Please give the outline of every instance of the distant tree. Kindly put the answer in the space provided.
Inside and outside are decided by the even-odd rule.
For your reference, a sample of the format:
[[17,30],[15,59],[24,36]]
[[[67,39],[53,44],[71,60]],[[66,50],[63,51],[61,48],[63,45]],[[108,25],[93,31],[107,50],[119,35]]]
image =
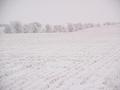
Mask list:
[[53,32],[57,32],[57,25],[54,25],[53,28]]
[[57,32],[65,32],[65,27],[61,25],[54,25],[53,28],[54,26],[54,30],[52,31]]
[[60,28],[60,32],[66,32],[66,30],[65,26],[60,25],[59,28]]
[[44,26],[42,26],[41,31],[41,33],[45,33],[46,31],[46,27]]
[[52,32],[52,27],[48,24],[46,25],[45,26],[45,27],[46,30],[44,31],[48,32]]
[[14,33],[22,33],[23,32],[23,28],[21,23],[17,21],[13,21],[15,22],[11,22],[11,26],[12,28]]
[[96,27],[100,27],[101,26],[99,22],[98,24],[95,24]]
[[54,26],[53,32],[59,32],[59,25],[54,25],[53,28]]
[[74,31],[74,27],[72,23],[69,23],[67,24],[68,32],[73,32]]
[[30,28],[29,25],[24,25],[23,28],[23,33],[29,33],[30,32]]
[[38,32],[42,32],[42,25],[40,23],[36,22],[32,24],[34,25],[34,27],[37,31]]
[[0,26],[0,34],[3,33],[5,33],[5,25],[4,27],[1,23]]
[[107,26],[111,25],[111,23],[110,22],[106,22],[102,25]]
[[77,24],[73,24],[73,25],[74,30],[72,31],[75,31],[83,29],[83,25],[80,23],[75,23]]
[[37,33],[37,29],[35,25],[33,24],[35,23],[30,23],[28,26],[30,34],[31,33]]
[[35,33],[41,32],[41,24],[37,23],[39,22],[33,22],[35,23],[31,23],[30,26],[32,28],[32,32]]
[[[74,23],[70,23],[63,25],[49,25],[51,24],[41,25],[40,23],[36,22],[26,24],[22,25],[19,21],[15,21],[13,22],[9,23],[11,24],[7,24],[3,27],[5,27],[4,32],[7,33],[37,33],[41,32],[39,33],[46,32],[48,33],[53,32],[71,32],[84,29],[94,27],[98,27],[101,25],[99,24],[86,23],[84,24],[78,23],[72,24]],[[119,23],[115,23],[111,22],[113,23],[107,22],[102,25],[114,25]],[[0,26],[1,28],[1,24]]]
[[12,30],[10,25],[9,24],[5,24],[7,25],[4,25],[4,33],[12,33]]

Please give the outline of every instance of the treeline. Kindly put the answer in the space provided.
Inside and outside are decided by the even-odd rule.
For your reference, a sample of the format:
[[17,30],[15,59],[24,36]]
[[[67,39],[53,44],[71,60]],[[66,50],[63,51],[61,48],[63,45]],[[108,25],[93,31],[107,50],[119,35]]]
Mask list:
[[[51,25],[49,24],[43,25],[37,22],[26,24],[23,25],[23,24],[18,21],[13,21],[15,22],[11,22],[10,24],[0,24],[0,32],[7,33],[48,33],[63,32],[72,32],[85,29],[95,27],[100,27],[101,25],[101,24],[85,23],[87,24],[78,23],[72,24],[74,23],[68,23],[64,25]],[[107,25],[111,25],[118,24],[120,23],[112,23],[108,22],[103,24],[102,25],[106,26]]]

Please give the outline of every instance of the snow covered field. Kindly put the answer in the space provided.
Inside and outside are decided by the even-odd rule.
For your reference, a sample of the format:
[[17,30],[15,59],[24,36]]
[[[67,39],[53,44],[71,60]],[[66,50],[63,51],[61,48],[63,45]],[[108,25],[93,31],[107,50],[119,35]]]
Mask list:
[[108,26],[110,27],[93,28],[70,33],[47,33],[31,34],[33,33],[25,34],[1,34],[0,37],[0,90],[120,90],[120,26]]

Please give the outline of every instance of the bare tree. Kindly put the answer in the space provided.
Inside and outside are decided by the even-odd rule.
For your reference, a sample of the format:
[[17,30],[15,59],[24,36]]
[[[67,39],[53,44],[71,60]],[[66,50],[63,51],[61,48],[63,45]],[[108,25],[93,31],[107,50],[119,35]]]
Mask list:
[[83,29],[83,25],[80,23],[76,23],[78,24],[73,24],[74,31],[80,30]]
[[22,33],[23,32],[23,28],[21,23],[17,21],[13,21],[15,22],[11,22],[11,26],[13,30],[13,32],[18,33]]
[[30,32],[30,28],[29,25],[24,25],[23,28],[23,33],[29,33]]
[[48,24],[46,25],[45,26],[46,32],[52,32],[52,27]]
[[67,24],[68,32],[70,32],[74,31],[74,27],[72,23],[69,23]]
[[4,33],[12,33],[12,30],[9,24],[5,24],[7,25],[4,25]]
[[41,26],[42,25],[36,22],[30,24],[32,29],[33,34],[34,33],[36,33],[40,32]]

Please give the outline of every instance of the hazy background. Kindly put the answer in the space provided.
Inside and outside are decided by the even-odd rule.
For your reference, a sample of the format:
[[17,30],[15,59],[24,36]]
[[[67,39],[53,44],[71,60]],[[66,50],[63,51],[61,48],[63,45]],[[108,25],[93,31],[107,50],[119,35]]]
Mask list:
[[100,22],[100,23],[109,21],[118,22],[120,21],[120,0],[0,0],[0,23],[8,23],[11,21],[20,21],[23,23],[33,22],[36,21],[41,23],[58,24],[63,24],[69,22]]

